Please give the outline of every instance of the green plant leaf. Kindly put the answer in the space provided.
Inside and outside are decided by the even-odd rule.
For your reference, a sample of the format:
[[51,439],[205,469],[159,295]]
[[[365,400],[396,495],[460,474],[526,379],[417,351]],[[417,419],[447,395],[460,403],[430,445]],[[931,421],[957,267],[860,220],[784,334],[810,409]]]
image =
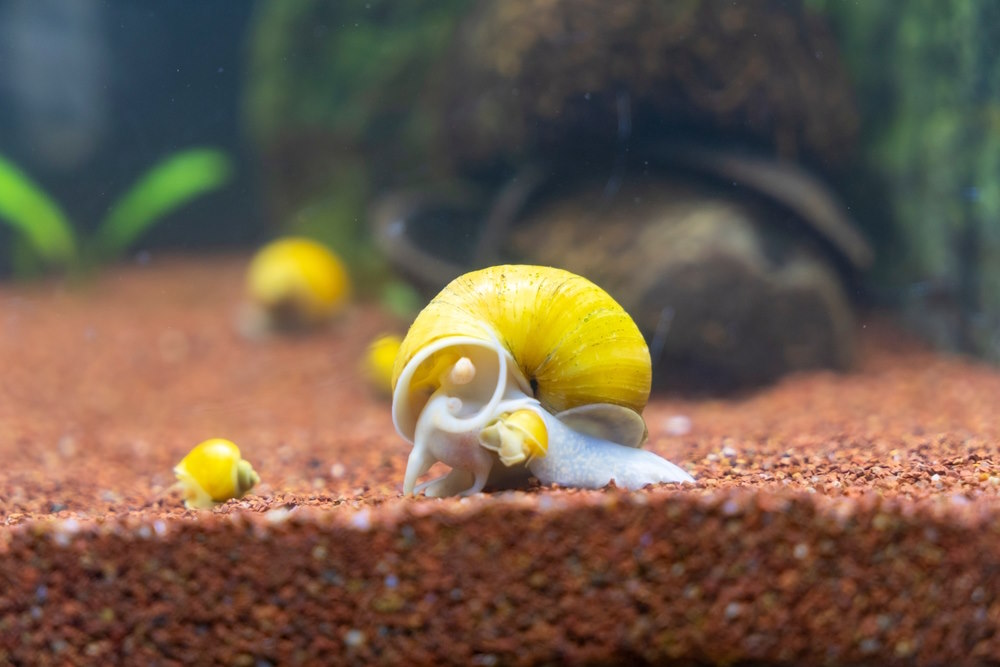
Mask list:
[[229,157],[216,149],[196,148],[179,152],[166,158],[148,171],[117,201],[96,231],[93,240],[93,247],[101,260],[119,256],[145,232],[170,212],[202,194],[225,185],[231,177],[233,170]]
[[0,217],[20,233],[39,257],[49,264],[68,264],[75,259],[76,245],[72,226],[58,204],[14,164],[0,157]]

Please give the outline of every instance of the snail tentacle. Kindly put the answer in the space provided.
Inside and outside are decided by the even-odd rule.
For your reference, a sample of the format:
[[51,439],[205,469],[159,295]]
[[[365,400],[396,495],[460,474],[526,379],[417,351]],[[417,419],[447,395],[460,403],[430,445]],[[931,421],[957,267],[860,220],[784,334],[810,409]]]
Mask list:
[[414,495],[418,495],[423,492],[427,497],[436,498],[455,496],[463,497],[480,493],[485,486],[488,478],[488,469],[485,474],[481,470],[473,471],[456,468],[444,475],[418,485],[414,491]]
[[[422,490],[432,497],[477,494],[486,484],[495,459],[490,451],[480,446],[479,432],[509,405],[519,406],[526,398],[514,382],[510,383],[512,365],[498,343],[494,342],[492,349],[484,348],[496,356],[496,361],[483,354],[483,347],[463,351],[452,365],[439,368],[438,389],[431,395],[417,419],[413,439],[414,447],[410,455],[404,479],[404,495],[419,494]],[[415,481],[439,460],[463,474],[448,475],[417,486]],[[478,367],[469,357],[479,358]],[[449,346],[443,345],[437,349],[444,351]],[[491,371],[492,375],[479,369]]]
[[416,480],[421,476],[426,473],[435,462],[435,460],[425,448],[416,446],[411,450],[408,460],[404,478],[403,491],[404,495],[414,495],[418,494]]

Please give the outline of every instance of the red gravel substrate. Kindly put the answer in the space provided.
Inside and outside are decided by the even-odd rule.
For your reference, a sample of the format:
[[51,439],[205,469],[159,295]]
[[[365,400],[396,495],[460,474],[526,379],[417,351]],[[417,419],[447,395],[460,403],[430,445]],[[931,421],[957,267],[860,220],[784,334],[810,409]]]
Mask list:
[[[447,501],[402,499],[399,493],[408,447],[392,430],[387,401],[370,393],[356,365],[369,339],[393,324],[372,309],[357,309],[330,331],[313,336],[248,342],[233,330],[245,259],[168,260],[108,272],[94,283],[71,289],[52,284],[0,287],[0,664],[559,664],[563,663],[1000,664],[1000,474],[998,462],[1000,371],[965,360],[936,355],[880,322],[863,330],[861,360],[853,374],[806,373],[754,394],[722,400],[655,399],[647,409],[651,449],[689,468],[699,481],[697,488],[583,492],[540,488]],[[171,490],[173,465],[197,442],[215,435],[234,439],[264,478],[252,495],[209,512],[186,511]]]

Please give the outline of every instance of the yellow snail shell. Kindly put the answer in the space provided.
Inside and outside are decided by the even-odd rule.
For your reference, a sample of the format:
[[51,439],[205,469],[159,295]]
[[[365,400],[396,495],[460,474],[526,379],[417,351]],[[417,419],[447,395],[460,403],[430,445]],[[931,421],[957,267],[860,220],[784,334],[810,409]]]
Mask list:
[[229,440],[221,438],[212,438],[198,444],[175,466],[174,471],[185,499],[185,504],[188,508],[207,509],[233,498],[241,498],[260,481],[260,477],[248,461],[242,458],[238,445]]
[[[453,280],[417,316],[399,350],[393,372],[393,420],[401,436],[414,443],[404,481],[404,492],[438,496],[477,493],[491,478],[510,477],[497,463],[525,477],[530,473],[544,482],[598,489],[614,479],[617,485],[636,489],[651,483],[693,481],[686,472],[654,454],[637,449],[646,436],[641,414],[650,393],[651,371],[648,347],[632,319],[605,291],[583,277],[552,267],[504,265],[471,272]],[[417,487],[416,479],[438,460],[452,466],[452,473]]]
[[296,237],[286,237],[271,242],[259,250],[252,259],[247,274],[247,295],[257,318],[263,319],[258,326],[267,329],[304,329],[325,323],[342,311],[349,300],[352,288],[349,273],[342,259],[325,245],[311,239]]

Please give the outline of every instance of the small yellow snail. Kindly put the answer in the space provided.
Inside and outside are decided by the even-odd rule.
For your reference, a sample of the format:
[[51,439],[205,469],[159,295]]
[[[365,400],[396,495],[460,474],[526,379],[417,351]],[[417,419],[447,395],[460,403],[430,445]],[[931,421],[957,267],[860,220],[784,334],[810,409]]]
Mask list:
[[268,328],[289,329],[307,328],[325,322],[342,309],[351,292],[350,278],[342,261],[322,244],[305,238],[289,237],[272,242],[257,252],[250,264],[247,279],[247,294],[251,303],[265,319],[264,326]]
[[398,335],[388,334],[379,337],[370,344],[366,352],[363,365],[364,374],[373,388],[381,394],[389,396],[392,394],[392,377],[394,362],[402,341]]
[[196,446],[175,466],[174,471],[185,498],[185,505],[190,508],[209,508],[233,498],[240,498],[259,482],[260,478],[249,462],[242,458],[239,448],[231,441],[220,438],[214,438],[202,442]]
[[[468,495],[481,491],[488,482],[508,484],[533,475],[545,483],[598,489],[613,479],[618,486],[636,490],[650,483],[694,481],[684,470],[640,447],[647,433],[641,414],[650,392],[651,372],[648,348],[632,319],[606,292],[586,279],[563,270],[549,267],[506,265],[471,272],[452,281],[418,314],[401,346],[393,371],[393,421],[399,433],[413,444],[404,479],[404,494],[425,493],[430,496]],[[415,481],[439,460],[453,468],[448,474],[418,486]]]

